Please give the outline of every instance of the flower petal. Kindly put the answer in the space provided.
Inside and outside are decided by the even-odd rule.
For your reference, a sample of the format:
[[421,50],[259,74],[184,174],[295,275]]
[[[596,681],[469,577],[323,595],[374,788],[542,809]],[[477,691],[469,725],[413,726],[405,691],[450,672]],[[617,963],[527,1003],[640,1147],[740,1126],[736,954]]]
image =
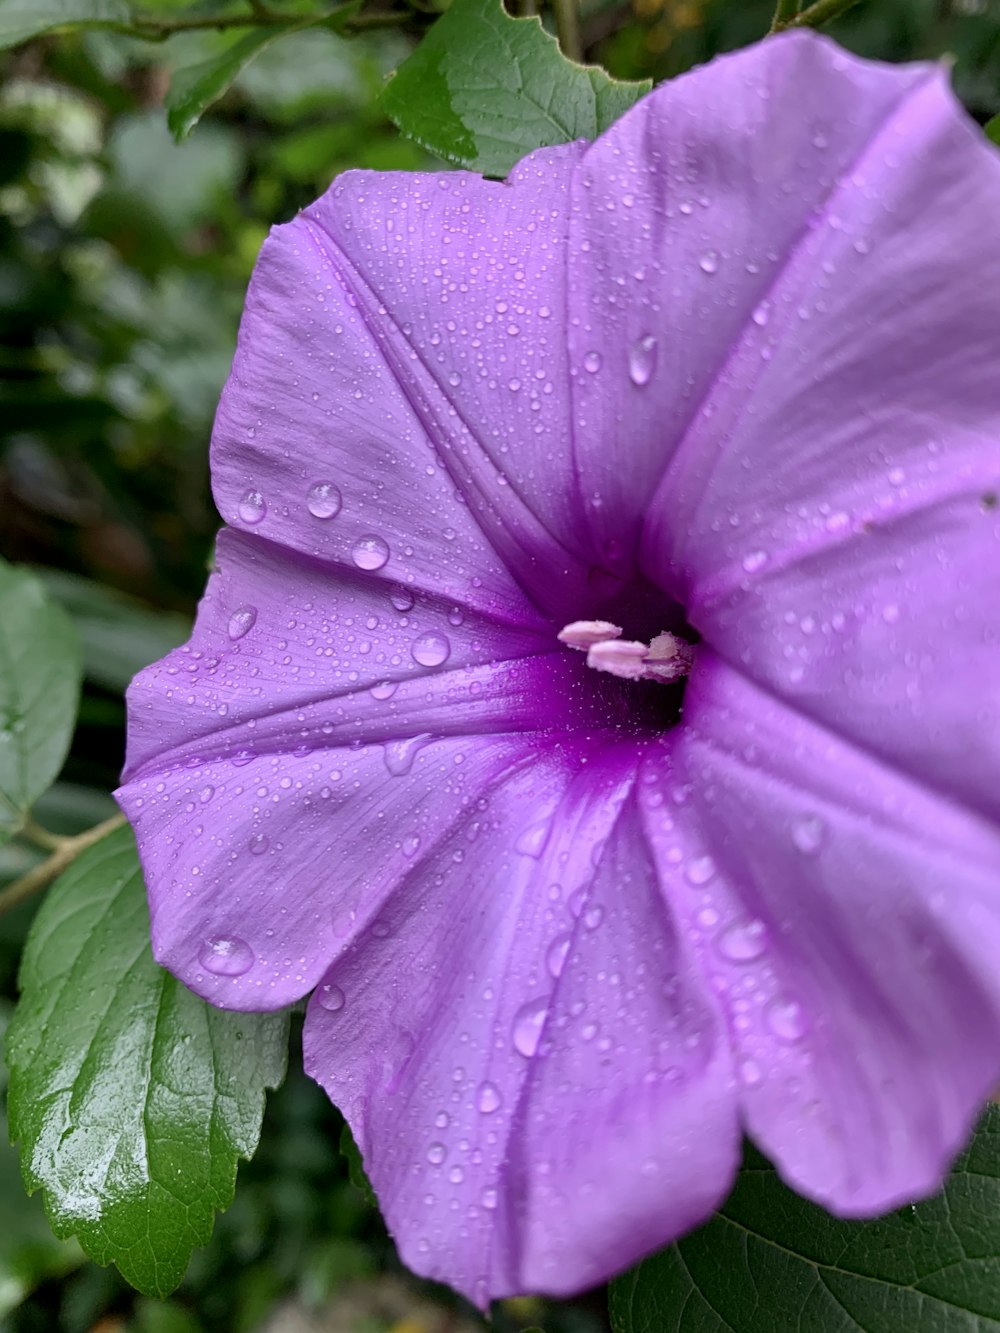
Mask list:
[[524,733],[553,733],[607,722],[607,709],[577,684],[587,667],[546,633],[507,624],[366,575],[298,559],[280,548],[239,534],[225,533],[191,642],[140,674],[130,689],[129,765],[118,798],[136,828],[149,889],[156,956],[200,994],[230,1008],[278,1007],[306,993],[410,867],[419,847],[428,848],[521,755]]
[[[564,624],[580,605],[590,561],[576,549],[566,390],[565,307],[568,182],[581,145],[535,153],[502,184],[466,174],[348,172],[294,222],[275,230],[263,250],[249,294],[233,372],[222,399],[213,440],[213,474],[218,505],[226,520],[316,557],[350,565],[360,540],[373,537],[387,549],[386,574],[448,597],[460,591],[479,605],[502,606],[513,597],[508,569],[540,605],[558,609]],[[343,506],[333,520],[320,517],[323,485],[336,485]]]
[[538,755],[491,792],[475,842],[459,826],[417,870],[368,932],[331,970],[310,1006],[305,1031],[306,1066],[347,1115],[405,1263],[422,1274],[447,1280],[484,1306],[490,1298],[525,1291],[569,1292],[596,1283],[705,1217],[729,1188],[738,1158],[729,1050],[715,1010],[661,896],[631,789],[638,751],[628,743],[602,753],[585,744],[586,768],[566,749]]
[[[705,651],[688,691],[687,722],[657,774],[664,787],[685,792],[687,817],[696,822],[713,858],[688,867],[688,922],[700,940],[704,972],[725,998],[743,1086],[742,1108],[748,1130],[795,1187],[842,1215],[873,1215],[936,1190],[1000,1074],[1000,836],[993,827],[911,783],[763,693]],[[664,856],[677,831],[660,827],[661,811],[649,808],[648,830]]]
[[[763,339],[757,324],[792,255],[802,246],[829,201],[896,109],[928,78],[927,67],[878,65],[860,61],[810,32],[779,36],[661,85],[589,148],[574,176],[569,254],[571,270],[569,333],[574,445],[585,520],[609,570],[627,577],[634,568],[639,533],[645,514],[680,542],[684,529],[676,527],[678,467],[711,467],[727,442],[721,432],[703,440],[721,391],[742,407],[748,376],[733,384],[729,360],[748,330]],[[676,573],[656,559],[653,570],[662,586],[673,588]],[[650,495],[663,477],[660,495],[650,511]]]

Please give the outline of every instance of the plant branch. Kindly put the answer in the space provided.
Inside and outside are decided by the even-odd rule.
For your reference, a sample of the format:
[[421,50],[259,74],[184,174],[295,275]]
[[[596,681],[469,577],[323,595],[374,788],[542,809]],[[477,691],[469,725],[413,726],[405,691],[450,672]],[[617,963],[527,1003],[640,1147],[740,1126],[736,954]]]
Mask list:
[[59,845],[48,858],[0,892],[0,914],[10,910],[29,897],[46,887],[70,865],[79,854],[125,823],[125,815],[118,814],[76,836],[61,839]]
[[353,2],[339,5],[313,16],[275,14],[259,2],[250,1],[248,13],[219,16],[193,16],[163,19],[138,14],[132,22],[108,23],[101,26],[124,35],[152,41],[162,41],[180,33],[198,31],[226,31],[258,27],[293,30],[308,26],[332,26],[339,33],[350,34],[375,29],[399,26],[412,18],[412,11],[385,11],[366,14],[355,13],[356,6]]
[[556,29],[561,50],[568,59],[578,62],[583,61],[583,50],[577,5],[577,0],[551,0]]
[[30,816],[26,816],[17,832],[17,836],[29,841],[43,850],[52,851],[61,847],[66,840],[65,836],[55,834],[36,823]]
[[800,6],[799,0],[777,0],[776,6],[770,29],[771,34],[777,32],[789,25],[795,19],[799,12]]
[[815,2],[788,19],[779,21],[777,14],[771,32],[783,31],[796,27],[819,27],[836,18],[859,2],[859,0],[815,0]]

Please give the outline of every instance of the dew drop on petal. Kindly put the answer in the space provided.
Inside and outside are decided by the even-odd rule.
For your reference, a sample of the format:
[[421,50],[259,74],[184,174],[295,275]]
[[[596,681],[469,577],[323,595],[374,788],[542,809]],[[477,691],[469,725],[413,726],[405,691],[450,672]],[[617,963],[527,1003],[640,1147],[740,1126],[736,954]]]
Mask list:
[[628,355],[628,372],[632,383],[638,387],[647,386],[655,371],[658,352],[658,343],[656,338],[651,335],[645,335],[636,340],[631,346]]
[[370,688],[369,694],[377,701],[382,702],[389,700],[395,693],[398,687],[398,683],[393,681],[386,681],[378,683]]
[[769,1004],[766,1011],[766,1022],[773,1034],[783,1041],[793,1043],[802,1039],[808,1030],[808,1023],[801,1006],[798,1002],[779,996]]
[[237,510],[239,518],[245,523],[251,525],[259,524],[265,517],[267,512],[267,505],[261,492],[252,489],[245,492],[238,503]]
[[480,1194],[480,1202],[482,1207],[489,1211],[495,1210],[498,1205],[498,1193],[496,1189],[491,1187],[485,1187]]
[[325,1010],[332,1013],[339,1012],[345,1006],[345,996],[343,991],[339,986],[328,984],[320,987],[317,993],[317,999],[320,1006]]
[[384,567],[388,560],[390,552],[387,543],[379,536],[372,534],[361,536],[354,544],[351,554],[353,562],[358,568],[368,572],[376,571]]
[[540,999],[529,1002],[521,1007],[515,1016],[512,1034],[513,1046],[518,1053],[527,1058],[533,1057],[538,1049],[549,1005],[546,1000]]
[[603,359],[600,353],[594,349],[586,353],[583,359],[583,364],[586,371],[590,374],[595,374],[600,370],[603,363]]
[[416,736],[396,741],[388,742],[384,745],[383,756],[385,767],[391,776],[404,776],[410,772],[417,754],[426,746],[431,738],[428,732]]
[[446,636],[434,633],[419,636],[411,645],[411,654],[413,658],[419,665],[427,667],[434,667],[442,665],[450,657],[451,647],[450,642]]
[[554,979],[558,979],[562,974],[572,943],[572,935],[568,933],[562,933],[554,938],[548,948],[546,955],[546,964],[548,972]]
[[342,505],[342,495],[337,486],[331,482],[316,482],[309,490],[306,501],[308,512],[317,518],[325,520],[333,518],[340,512]]
[[691,884],[700,886],[710,881],[716,873],[715,863],[711,856],[705,855],[693,858],[686,869],[686,877]]
[[390,600],[394,608],[401,613],[407,612],[413,608],[415,599],[413,593],[408,589],[404,587],[397,587],[390,593]]
[[710,250],[701,255],[698,262],[699,267],[705,274],[712,275],[717,272],[719,265],[719,258],[716,252]]
[[252,606],[244,606],[237,609],[230,618],[228,624],[228,635],[231,640],[235,641],[246,635],[256,622],[257,616],[257,609]]
[[766,929],[762,921],[756,920],[740,922],[730,926],[722,932],[717,942],[718,948],[723,957],[733,962],[748,962],[758,959],[764,954],[766,947]]
[[208,940],[202,947],[199,953],[199,962],[206,971],[218,976],[238,977],[250,970],[254,962],[254,955],[249,945],[237,937],[219,937]]
[[269,840],[266,834],[258,833],[251,837],[248,844],[248,849],[252,855],[262,855],[268,850],[269,844]]
[[745,1059],[740,1063],[738,1072],[741,1080],[746,1087],[756,1087],[762,1080],[763,1074],[759,1064],[754,1059]]
[[767,553],[761,550],[756,550],[744,556],[741,563],[744,571],[748,573],[753,573],[760,569],[766,563],[768,558]]
[[502,1104],[502,1096],[497,1086],[489,1081],[484,1081],[478,1088],[476,1105],[481,1114],[491,1114],[497,1111]]
[[806,855],[814,854],[821,848],[827,830],[824,821],[818,816],[814,814],[806,814],[798,817],[792,823],[792,841],[797,850]]
[[433,1165],[440,1165],[445,1161],[447,1154],[447,1150],[444,1144],[436,1142],[430,1145],[427,1151],[427,1160]]
[[540,857],[548,842],[552,827],[550,818],[534,823],[522,831],[515,843],[515,849],[519,853],[536,859]]

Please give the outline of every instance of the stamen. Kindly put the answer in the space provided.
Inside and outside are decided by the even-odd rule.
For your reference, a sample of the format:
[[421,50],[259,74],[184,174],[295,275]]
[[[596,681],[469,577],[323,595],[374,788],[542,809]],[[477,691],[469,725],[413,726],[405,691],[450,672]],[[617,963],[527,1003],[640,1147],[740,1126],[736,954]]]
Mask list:
[[621,639],[622,629],[609,621],[574,621],[558,633],[559,640],[573,649],[587,652],[587,666],[625,679],[658,681],[663,684],[678,680],[690,671],[694,654],[692,646],[669,632],[661,632],[647,645],[641,642]]

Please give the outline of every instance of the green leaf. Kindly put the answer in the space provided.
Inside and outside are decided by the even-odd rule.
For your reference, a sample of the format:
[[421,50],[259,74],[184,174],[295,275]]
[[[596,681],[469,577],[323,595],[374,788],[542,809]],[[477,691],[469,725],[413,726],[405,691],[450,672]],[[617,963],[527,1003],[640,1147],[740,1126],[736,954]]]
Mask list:
[[986,124],[984,128],[987,136],[992,142],[1000,146],[1000,113],[990,119]]
[[90,680],[114,692],[123,692],[137,671],[161,658],[188,638],[191,628],[189,619],[176,613],[155,611],[140,601],[88,579],[61,571],[40,569],[35,571],[47,589],[70,615],[79,633],[82,648],[84,675]]
[[250,31],[238,40],[203,62],[176,71],[165,100],[168,125],[177,143],[188,136],[208,107],[222,96],[233,81],[261,51],[296,28],[259,28]]
[[81,669],[79,649],[73,625],[62,609],[53,603],[35,577],[0,561],[0,846],[15,833],[33,802],[49,788],[62,767],[73,734],[79,698]]
[[940,1195],[872,1222],[841,1221],[783,1186],[773,1168],[755,1150],[749,1148],[735,1188],[723,1208],[707,1225],[630,1271],[611,1285],[611,1324],[616,1333],[767,1333],[788,1329],[804,1333],[975,1333],[1000,1326],[1000,1108],[991,1105]]
[[[8,1145],[6,1115],[0,1108],[0,1320],[13,1309],[44,1279],[62,1276],[80,1264],[84,1257],[77,1244],[53,1238],[39,1200],[25,1200],[20,1182],[16,1151]],[[11,1006],[0,1000],[0,1046],[9,1019]],[[4,1090],[6,1080],[4,1068],[0,1062],[0,1095]]]
[[563,57],[555,40],[544,31],[538,18],[515,19],[508,16],[499,0],[456,0],[394,75],[383,94],[383,108],[402,132],[444,159],[494,177],[504,177],[522,156],[539,147],[596,137],[631,107],[651,87],[650,83],[615,82],[600,68],[576,65]]
[[152,961],[143,880],[131,831],[122,827],[82,854],[54,885],[35,918],[22,961],[21,998],[8,1034],[10,1132],[20,1141],[22,1172],[29,1191],[42,1187],[51,1225],[58,1236],[76,1235],[87,1254],[101,1264],[114,1262],[128,1281],[148,1295],[163,1298],[180,1282],[193,1248],[209,1240],[215,1212],[232,1202],[238,1159],[251,1157],[259,1138],[266,1089],[278,1086],[285,1072],[288,1014],[254,1015],[214,1010]]
[[378,1207],[376,1196],[364,1168],[361,1154],[351,1133],[349,1125],[345,1122],[340,1139],[340,1151],[346,1160],[350,1181],[361,1193],[368,1204],[374,1208]]
[[129,24],[133,17],[130,6],[119,0],[7,0],[0,4],[0,49],[12,47],[35,37],[62,27],[89,28],[114,28]]

